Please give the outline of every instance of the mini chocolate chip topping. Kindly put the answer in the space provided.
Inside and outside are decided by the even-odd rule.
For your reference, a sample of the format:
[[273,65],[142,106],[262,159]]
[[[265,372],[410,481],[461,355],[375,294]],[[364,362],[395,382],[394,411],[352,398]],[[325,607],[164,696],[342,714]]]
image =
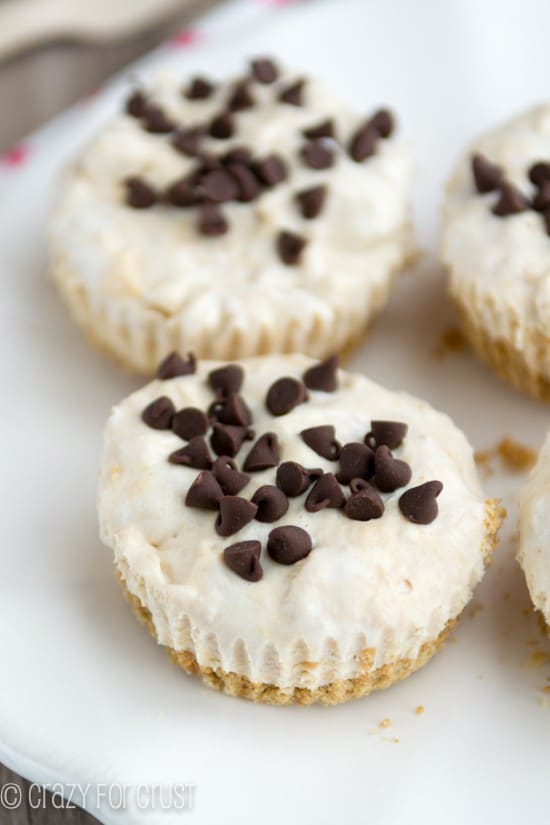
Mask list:
[[207,432],[208,426],[208,419],[202,410],[194,407],[190,407],[179,410],[175,414],[172,421],[172,431],[181,438],[188,441],[197,436],[202,436]]
[[276,64],[271,59],[265,58],[261,58],[251,61],[251,72],[254,79],[258,82],[264,84],[271,84],[277,80],[278,76],[278,70]]
[[277,434],[269,432],[260,436],[251,449],[246,458],[243,465],[244,472],[257,472],[272,467],[277,466],[279,462],[279,452]]
[[261,188],[257,178],[248,166],[243,163],[232,163],[227,165],[227,170],[234,180],[236,184],[238,192],[236,198],[241,202],[249,202],[253,200],[260,194]]
[[537,193],[532,202],[532,205],[535,210],[544,213],[550,208],[550,180],[546,180],[541,183]]
[[375,153],[376,144],[380,136],[376,128],[373,127],[369,121],[361,126],[355,133],[352,138],[349,147],[349,153],[352,159],[357,162],[361,162],[370,156]]
[[334,154],[332,150],[323,144],[319,139],[315,141],[309,141],[302,149],[300,153],[303,161],[310,169],[321,170],[329,168],[334,164]]
[[494,214],[503,217],[508,216],[526,211],[529,207],[529,202],[517,188],[508,182],[503,182],[499,184],[500,197],[492,209]]
[[228,110],[232,112],[239,112],[254,107],[256,102],[250,90],[248,78],[237,83],[228,100],[227,105]]
[[286,565],[291,565],[303,559],[308,556],[312,549],[312,542],[308,533],[303,529],[297,526],[285,525],[272,530],[268,536],[267,549],[268,554],[275,562]]
[[174,148],[183,155],[191,157],[195,157],[199,155],[201,142],[204,135],[204,130],[200,128],[192,128],[190,129],[179,129],[174,132],[171,141]]
[[276,482],[279,488],[289,497],[296,497],[300,495],[317,479],[324,474],[320,468],[311,469],[307,469],[298,463],[293,461],[288,461],[280,464],[277,470],[276,478]]
[[142,118],[143,125],[146,131],[155,134],[163,134],[172,132],[176,126],[173,121],[158,104],[147,103],[144,110]]
[[137,118],[141,118],[144,113],[147,101],[145,94],[140,90],[135,90],[128,99],[126,103],[126,112],[131,116]]
[[279,256],[285,265],[295,265],[299,264],[303,251],[307,243],[306,239],[301,236],[287,230],[283,230],[278,233],[276,244]]
[[168,380],[176,377],[189,375],[195,373],[197,364],[195,356],[191,353],[187,353],[187,359],[185,360],[176,352],[171,352],[159,365],[156,374],[157,379]]
[[220,502],[223,497],[223,492],[218,482],[210,470],[204,470],[199,473],[189,488],[185,500],[186,506],[202,509],[217,510]]
[[298,107],[304,105],[304,97],[303,93],[305,84],[305,79],[299,79],[286,87],[279,93],[278,100],[281,102]]
[[328,507],[333,508],[340,508],[344,506],[346,499],[344,494],[334,474],[330,473],[324,473],[315,483],[308,495],[305,502],[305,509],[309,512],[316,512]]
[[263,570],[259,560],[261,552],[261,545],[259,541],[251,540],[234,543],[223,550],[223,559],[227,567],[243,579],[250,582],[257,582],[263,577]]
[[233,393],[227,399],[216,402],[217,408],[215,412],[215,416],[220,423],[236,425],[243,427],[248,427],[252,421],[252,417],[249,409],[240,395]]
[[340,460],[340,471],[335,475],[339,482],[343,484],[348,484],[354,479],[360,478],[367,479],[372,477],[374,473],[375,463],[375,455],[372,449],[367,445],[357,442],[352,442],[343,446],[340,451],[339,462]]
[[484,194],[493,191],[498,187],[502,180],[503,176],[502,168],[495,164],[493,164],[482,155],[478,153],[473,155],[472,160],[472,172],[476,188],[479,194]]
[[174,403],[167,396],[161,396],[150,403],[142,412],[142,419],[144,423],[152,429],[163,430],[167,430],[171,429],[172,422],[175,411]]
[[236,364],[230,364],[214,369],[208,375],[208,384],[218,397],[224,398],[240,392],[244,379],[244,371],[242,367]]
[[258,488],[252,497],[251,502],[257,505],[258,509],[256,515],[256,520],[266,523],[272,523],[278,520],[287,512],[289,505],[288,500],[284,492],[274,485],[267,484]]
[[375,467],[375,472],[374,476],[376,485],[381,492],[390,493],[401,487],[405,486],[410,480],[412,475],[410,466],[405,462],[393,457],[389,447],[382,445],[377,447],[374,455]]
[[288,413],[298,405],[306,401],[308,397],[308,394],[305,386],[300,380],[290,377],[282,377],[274,382],[270,387],[267,393],[265,403],[268,410],[274,416],[280,416]]
[[540,186],[550,179],[550,163],[542,161],[539,161],[532,165],[529,170],[529,178],[531,182],[537,186]]
[[335,132],[333,119],[327,119],[316,125],[303,130],[302,133],[305,137],[311,140],[316,140],[322,138],[334,138]]
[[201,234],[207,236],[218,236],[226,233],[229,227],[228,222],[219,208],[214,203],[206,203],[200,207],[198,223],[198,229]]
[[255,518],[258,508],[254,503],[238,496],[226,495],[219,498],[219,513],[215,523],[215,529],[219,536],[226,537],[232,535],[240,530]]
[[134,209],[146,209],[151,207],[155,204],[157,197],[154,188],[140,177],[134,176],[129,178],[125,181],[126,189],[126,203]]
[[250,149],[244,146],[237,146],[227,151],[221,158],[222,165],[228,166],[234,164],[241,164],[248,165],[252,159],[252,153]]
[[339,360],[337,355],[333,355],[328,358],[318,363],[307,369],[303,375],[304,384],[308,389],[326,392],[335,392],[338,386],[337,377],[337,372]]
[[219,203],[235,200],[239,194],[239,187],[233,176],[226,169],[220,168],[208,172],[202,179],[201,186],[205,196],[210,200]]
[[210,444],[215,453],[220,456],[227,456],[234,457],[238,452],[243,442],[248,437],[248,431],[246,427],[215,423],[213,427],[213,431],[210,437]]
[[217,139],[222,140],[230,138],[233,134],[234,130],[234,123],[232,115],[228,112],[224,112],[214,117],[210,124],[209,131],[210,136]]
[[321,186],[311,187],[296,194],[295,198],[303,218],[309,220],[316,218],[322,212],[328,191],[326,185],[319,185]]
[[385,139],[390,137],[394,129],[394,120],[390,111],[386,109],[379,109],[373,116],[370,121],[370,126],[377,130],[380,136]]
[[177,207],[185,208],[197,205],[201,199],[192,180],[187,177],[183,177],[173,182],[166,191],[165,196],[167,202]]
[[363,484],[360,489],[352,490],[352,494],[346,502],[344,510],[347,517],[353,520],[364,521],[380,518],[384,512],[384,503],[377,491],[365,481],[361,480]]
[[402,494],[399,499],[399,507],[402,514],[411,522],[417,524],[428,524],[434,521],[438,514],[438,507],[436,499],[443,489],[443,484],[439,481],[434,480],[409,489]]
[[381,445],[385,445],[391,449],[394,449],[400,446],[405,437],[408,430],[407,424],[401,422],[380,420],[373,420],[371,423],[371,433],[377,446]]
[[214,90],[214,83],[203,77],[194,77],[184,91],[184,96],[190,100],[203,100],[209,98],[212,94]]
[[171,453],[168,460],[171,464],[187,466],[194,469],[207,470],[211,469],[212,465],[211,455],[204,437],[200,436],[196,436],[190,440],[187,445]]
[[248,475],[238,470],[234,461],[229,456],[220,456],[215,460],[212,470],[225,495],[237,495],[246,485],[250,479]]
[[333,425],[322,425],[303,430],[300,434],[304,442],[315,452],[319,455],[329,460],[337,460],[340,453],[340,445],[335,436],[335,429]]
[[272,154],[255,162],[253,167],[256,174],[263,184],[270,187],[286,179],[287,175],[287,168],[285,163],[281,157],[276,154]]

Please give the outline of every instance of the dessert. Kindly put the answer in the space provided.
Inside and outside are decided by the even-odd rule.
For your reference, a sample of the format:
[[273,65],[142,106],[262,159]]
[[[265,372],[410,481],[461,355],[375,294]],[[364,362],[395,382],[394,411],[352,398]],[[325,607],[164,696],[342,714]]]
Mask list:
[[519,561],[524,571],[530,595],[535,608],[540,612],[547,626],[550,627],[550,531],[548,517],[550,510],[550,431],[539,454],[538,460],[521,492],[520,499],[520,514],[519,518],[520,540]]

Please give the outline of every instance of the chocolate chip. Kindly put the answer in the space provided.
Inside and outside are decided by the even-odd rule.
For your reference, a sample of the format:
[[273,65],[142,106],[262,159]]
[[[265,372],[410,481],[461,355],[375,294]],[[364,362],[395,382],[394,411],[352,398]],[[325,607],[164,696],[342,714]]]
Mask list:
[[242,397],[235,393],[230,395],[227,399],[214,402],[218,405],[214,415],[220,423],[247,427],[251,424],[252,418],[250,411]]
[[251,582],[257,582],[263,577],[263,570],[259,560],[261,552],[261,545],[259,541],[253,540],[234,543],[223,550],[223,559],[228,568],[245,580]]
[[257,82],[264,84],[270,84],[276,81],[278,76],[278,70],[275,63],[271,60],[267,58],[259,58],[251,61],[251,71],[254,78]]
[[358,442],[352,442],[342,446],[339,457],[340,465],[340,470],[336,476],[339,482],[343,484],[348,484],[354,479],[358,478],[369,479],[374,473],[374,451],[368,446]]
[[200,201],[200,196],[192,180],[188,176],[177,180],[170,185],[166,191],[165,196],[167,202],[174,206],[185,208],[197,205]]
[[161,396],[149,404],[142,412],[142,419],[145,424],[151,428],[159,430],[168,430],[171,428],[173,417],[175,413],[175,407],[171,400],[165,396]]
[[373,420],[371,423],[371,431],[368,435],[372,435],[376,446],[385,445],[391,449],[397,448],[402,442],[407,432],[408,428],[407,424],[401,422],[382,420]]
[[263,485],[256,490],[251,500],[258,508],[256,515],[256,519],[261,522],[270,523],[277,521],[287,512],[289,505],[286,495],[277,487],[273,485]]
[[483,194],[495,190],[499,185],[502,179],[503,175],[501,167],[490,162],[482,155],[478,153],[473,155],[472,160],[472,172],[476,188],[479,194]]
[[207,79],[202,77],[194,77],[184,91],[184,95],[187,99],[194,100],[201,100],[209,98],[212,94],[214,90],[214,84]]
[[329,460],[337,460],[340,452],[340,444],[335,438],[335,428],[331,425],[322,425],[303,430],[300,434],[304,442],[316,453]]
[[309,512],[316,512],[328,507],[333,508],[340,508],[344,506],[346,499],[336,478],[333,473],[324,473],[315,483],[308,495],[305,502],[305,509]]
[[210,200],[219,203],[235,200],[239,194],[239,188],[234,178],[229,172],[222,168],[208,172],[201,181],[201,187],[205,196]]
[[133,117],[140,118],[143,116],[147,102],[145,94],[141,90],[136,90],[131,94],[126,103],[126,112]]
[[370,118],[370,126],[376,130],[380,136],[385,139],[391,136],[394,129],[394,120],[391,112],[385,109],[380,109]]
[[307,243],[306,239],[301,236],[286,230],[281,230],[278,235],[276,243],[279,256],[285,265],[295,265],[299,263],[304,249]]
[[133,208],[138,209],[147,209],[154,205],[156,201],[156,193],[152,186],[142,179],[136,176],[128,178],[125,182],[126,188],[126,203]]
[[185,500],[186,506],[204,509],[217,510],[220,502],[223,497],[223,493],[219,484],[213,475],[209,470],[204,470],[199,473],[189,488]]
[[162,380],[167,380],[176,377],[189,375],[195,373],[197,364],[195,356],[189,352],[185,361],[177,352],[173,352],[164,358],[157,368],[156,377]]
[[220,456],[215,461],[213,467],[213,473],[220,485],[225,495],[237,495],[246,485],[250,478],[248,475],[238,470],[234,461],[229,456]]
[[493,214],[503,217],[508,216],[526,211],[529,207],[528,201],[516,187],[509,183],[504,182],[499,185],[500,196],[492,210]]
[[529,170],[529,178],[531,182],[537,186],[541,186],[545,182],[550,180],[550,163],[539,161],[532,165]]
[[407,463],[393,457],[389,448],[385,445],[381,445],[376,448],[375,455],[375,472],[374,477],[376,485],[380,491],[387,493],[392,492],[398,488],[406,485],[410,481],[411,475],[411,468]]
[[349,153],[352,159],[357,162],[361,162],[370,156],[375,153],[376,144],[380,137],[379,131],[369,121],[359,127],[352,137],[349,146]]
[[193,128],[189,129],[178,129],[174,134],[171,141],[174,148],[183,155],[193,157],[199,155],[201,142],[204,135],[204,130],[200,128]]
[[365,491],[365,490],[374,489],[370,483],[366,479],[362,478],[354,478],[349,482],[349,486],[352,493],[353,494]]
[[267,393],[265,404],[270,413],[274,416],[280,416],[289,413],[293,408],[307,400],[308,396],[305,385],[299,380],[291,377],[282,377],[274,382],[270,387]]
[[316,479],[323,475],[323,471],[319,468],[311,469],[307,469],[298,463],[293,461],[288,461],[280,464],[277,470],[276,477],[276,482],[280,489],[289,497],[296,497],[303,493]]
[[277,466],[279,462],[279,452],[277,434],[269,432],[259,437],[251,449],[246,458],[243,465],[244,472],[254,472]]
[[550,179],[541,183],[538,191],[532,202],[532,205],[535,210],[541,212],[546,212],[550,207]]
[[187,445],[173,452],[169,457],[169,462],[173,464],[187,466],[194,469],[209,470],[212,466],[212,461],[206,440],[201,436],[196,436],[190,440]]
[[436,500],[443,488],[443,484],[439,481],[430,481],[409,489],[402,494],[399,499],[399,508],[403,515],[411,522],[417,524],[428,524],[435,520],[438,514],[438,506]]
[[347,517],[353,520],[366,521],[379,518],[383,515],[384,509],[384,504],[382,499],[376,490],[367,482],[363,482],[364,486],[354,492],[348,499],[345,505],[344,511]]
[[221,168],[222,164],[219,157],[209,152],[202,151],[200,155],[200,166],[192,173],[191,177],[197,184],[201,182],[202,178],[209,172]]
[[272,530],[268,536],[267,551],[270,557],[278,563],[286,565],[291,565],[303,559],[308,556],[312,549],[312,543],[309,534],[303,529],[297,526],[285,525]]
[[287,168],[285,163],[281,157],[276,154],[273,154],[255,162],[253,167],[254,171],[263,184],[270,187],[286,179],[287,175]]
[[305,137],[311,140],[316,140],[322,138],[334,138],[335,133],[333,119],[327,119],[316,125],[303,130],[302,133]]
[[206,203],[200,207],[198,223],[198,231],[205,236],[218,236],[226,233],[229,227],[228,222],[219,208],[214,203]]
[[218,397],[224,398],[239,392],[242,386],[244,378],[244,371],[242,367],[236,364],[230,364],[214,369],[208,375],[208,384]]
[[241,163],[232,163],[226,167],[228,172],[233,178],[236,184],[238,192],[237,199],[241,202],[249,202],[255,199],[261,191],[260,186],[256,177],[249,167]]
[[229,111],[234,112],[242,111],[253,107],[256,102],[251,92],[247,81],[241,81],[234,88],[227,103],[227,107]]
[[241,426],[218,424],[217,422],[213,427],[213,432],[210,438],[210,444],[215,453],[220,456],[226,456],[235,457],[247,435],[247,428]]
[[227,495],[221,497],[219,501],[219,513],[215,523],[215,529],[218,535],[225,537],[232,535],[240,530],[255,518],[258,509],[256,505],[245,499],[237,496]]
[[225,112],[214,117],[210,124],[209,133],[211,137],[222,140],[230,138],[233,134],[234,130],[234,125],[233,118],[230,113]]
[[228,166],[234,164],[239,164],[248,165],[252,159],[252,154],[249,148],[243,146],[239,147],[238,146],[228,150],[221,158],[222,165]]
[[299,79],[286,87],[279,93],[278,98],[280,102],[295,106],[302,106],[304,102],[303,97],[303,93],[305,82],[303,79]]
[[322,210],[325,202],[327,191],[327,187],[323,185],[319,185],[302,191],[296,194],[295,199],[299,207],[302,217],[309,220],[318,217]]
[[144,127],[149,133],[160,134],[168,133],[174,130],[175,126],[173,121],[158,104],[147,103],[143,115],[143,123]]
[[321,141],[309,141],[302,149],[300,154],[304,162],[308,167],[316,170],[320,170],[330,168],[334,162],[334,155],[332,150],[324,145]]
[[194,407],[190,407],[179,410],[174,416],[172,422],[172,431],[181,438],[188,441],[197,436],[201,436],[205,434],[208,428],[208,419],[202,410]]
[[337,372],[339,360],[337,355],[333,355],[328,358],[314,365],[306,370],[303,376],[304,383],[308,389],[326,392],[335,392],[338,386],[337,377]]

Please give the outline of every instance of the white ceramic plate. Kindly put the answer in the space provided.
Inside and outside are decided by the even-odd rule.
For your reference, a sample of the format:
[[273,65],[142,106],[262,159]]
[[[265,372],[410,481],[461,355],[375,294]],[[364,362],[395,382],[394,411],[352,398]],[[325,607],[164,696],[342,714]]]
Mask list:
[[[89,348],[64,311],[46,278],[44,225],[58,172],[119,102],[124,83],[119,79],[99,98],[68,113],[30,139],[26,164],[16,152],[0,174],[0,248],[3,285],[0,329],[3,371],[1,491],[2,525],[0,596],[1,701],[0,706],[0,760],[36,781],[74,783],[194,783],[196,800],[188,821],[210,825],[261,821],[265,825],[287,821],[321,825],[352,821],[386,824],[459,825],[471,822],[517,825],[528,809],[533,822],[547,819],[548,712],[540,705],[550,668],[524,666],[533,652],[549,652],[532,616],[522,615],[529,603],[521,572],[514,561],[515,499],[524,476],[498,472],[487,483],[490,493],[502,495],[511,512],[495,562],[475,597],[483,609],[466,613],[452,643],[424,669],[391,690],[332,709],[264,707],[216,694],[176,669],[131,616],[115,580],[110,555],[96,539],[95,486],[101,431],[111,405],[139,384]],[[389,305],[351,365],[392,387],[413,391],[451,414],[478,448],[492,447],[505,433],[538,447],[549,421],[548,409],[501,384],[468,354],[434,355],[442,330],[453,321],[433,258],[440,187],[460,147],[480,130],[548,94],[550,10],[536,0],[504,2],[322,2],[276,10],[245,0],[207,18],[192,49],[163,48],[140,66],[144,74],[164,63],[177,64],[182,74],[202,67],[221,74],[238,66],[243,56],[268,50],[343,87],[366,112],[379,102],[394,105],[418,159],[417,218],[421,242],[429,252],[422,266],[402,278]],[[177,812],[127,810],[119,813],[89,797],[86,806],[105,823],[170,823],[180,818]],[[394,721],[390,728],[377,728],[385,717]]]

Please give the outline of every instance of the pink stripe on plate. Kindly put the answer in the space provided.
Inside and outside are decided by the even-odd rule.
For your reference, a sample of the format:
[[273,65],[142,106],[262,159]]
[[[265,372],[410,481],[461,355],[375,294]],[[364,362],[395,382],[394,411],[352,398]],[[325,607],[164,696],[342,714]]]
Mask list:
[[0,157],[0,165],[11,168],[21,167],[27,159],[30,152],[29,146],[25,144],[19,144],[13,147]]
[[196,29],[185,29],[175,34],[167,40],[167,45],[171,47],[180,48],[188,47],[196,44],[201,38],[201,33]]

